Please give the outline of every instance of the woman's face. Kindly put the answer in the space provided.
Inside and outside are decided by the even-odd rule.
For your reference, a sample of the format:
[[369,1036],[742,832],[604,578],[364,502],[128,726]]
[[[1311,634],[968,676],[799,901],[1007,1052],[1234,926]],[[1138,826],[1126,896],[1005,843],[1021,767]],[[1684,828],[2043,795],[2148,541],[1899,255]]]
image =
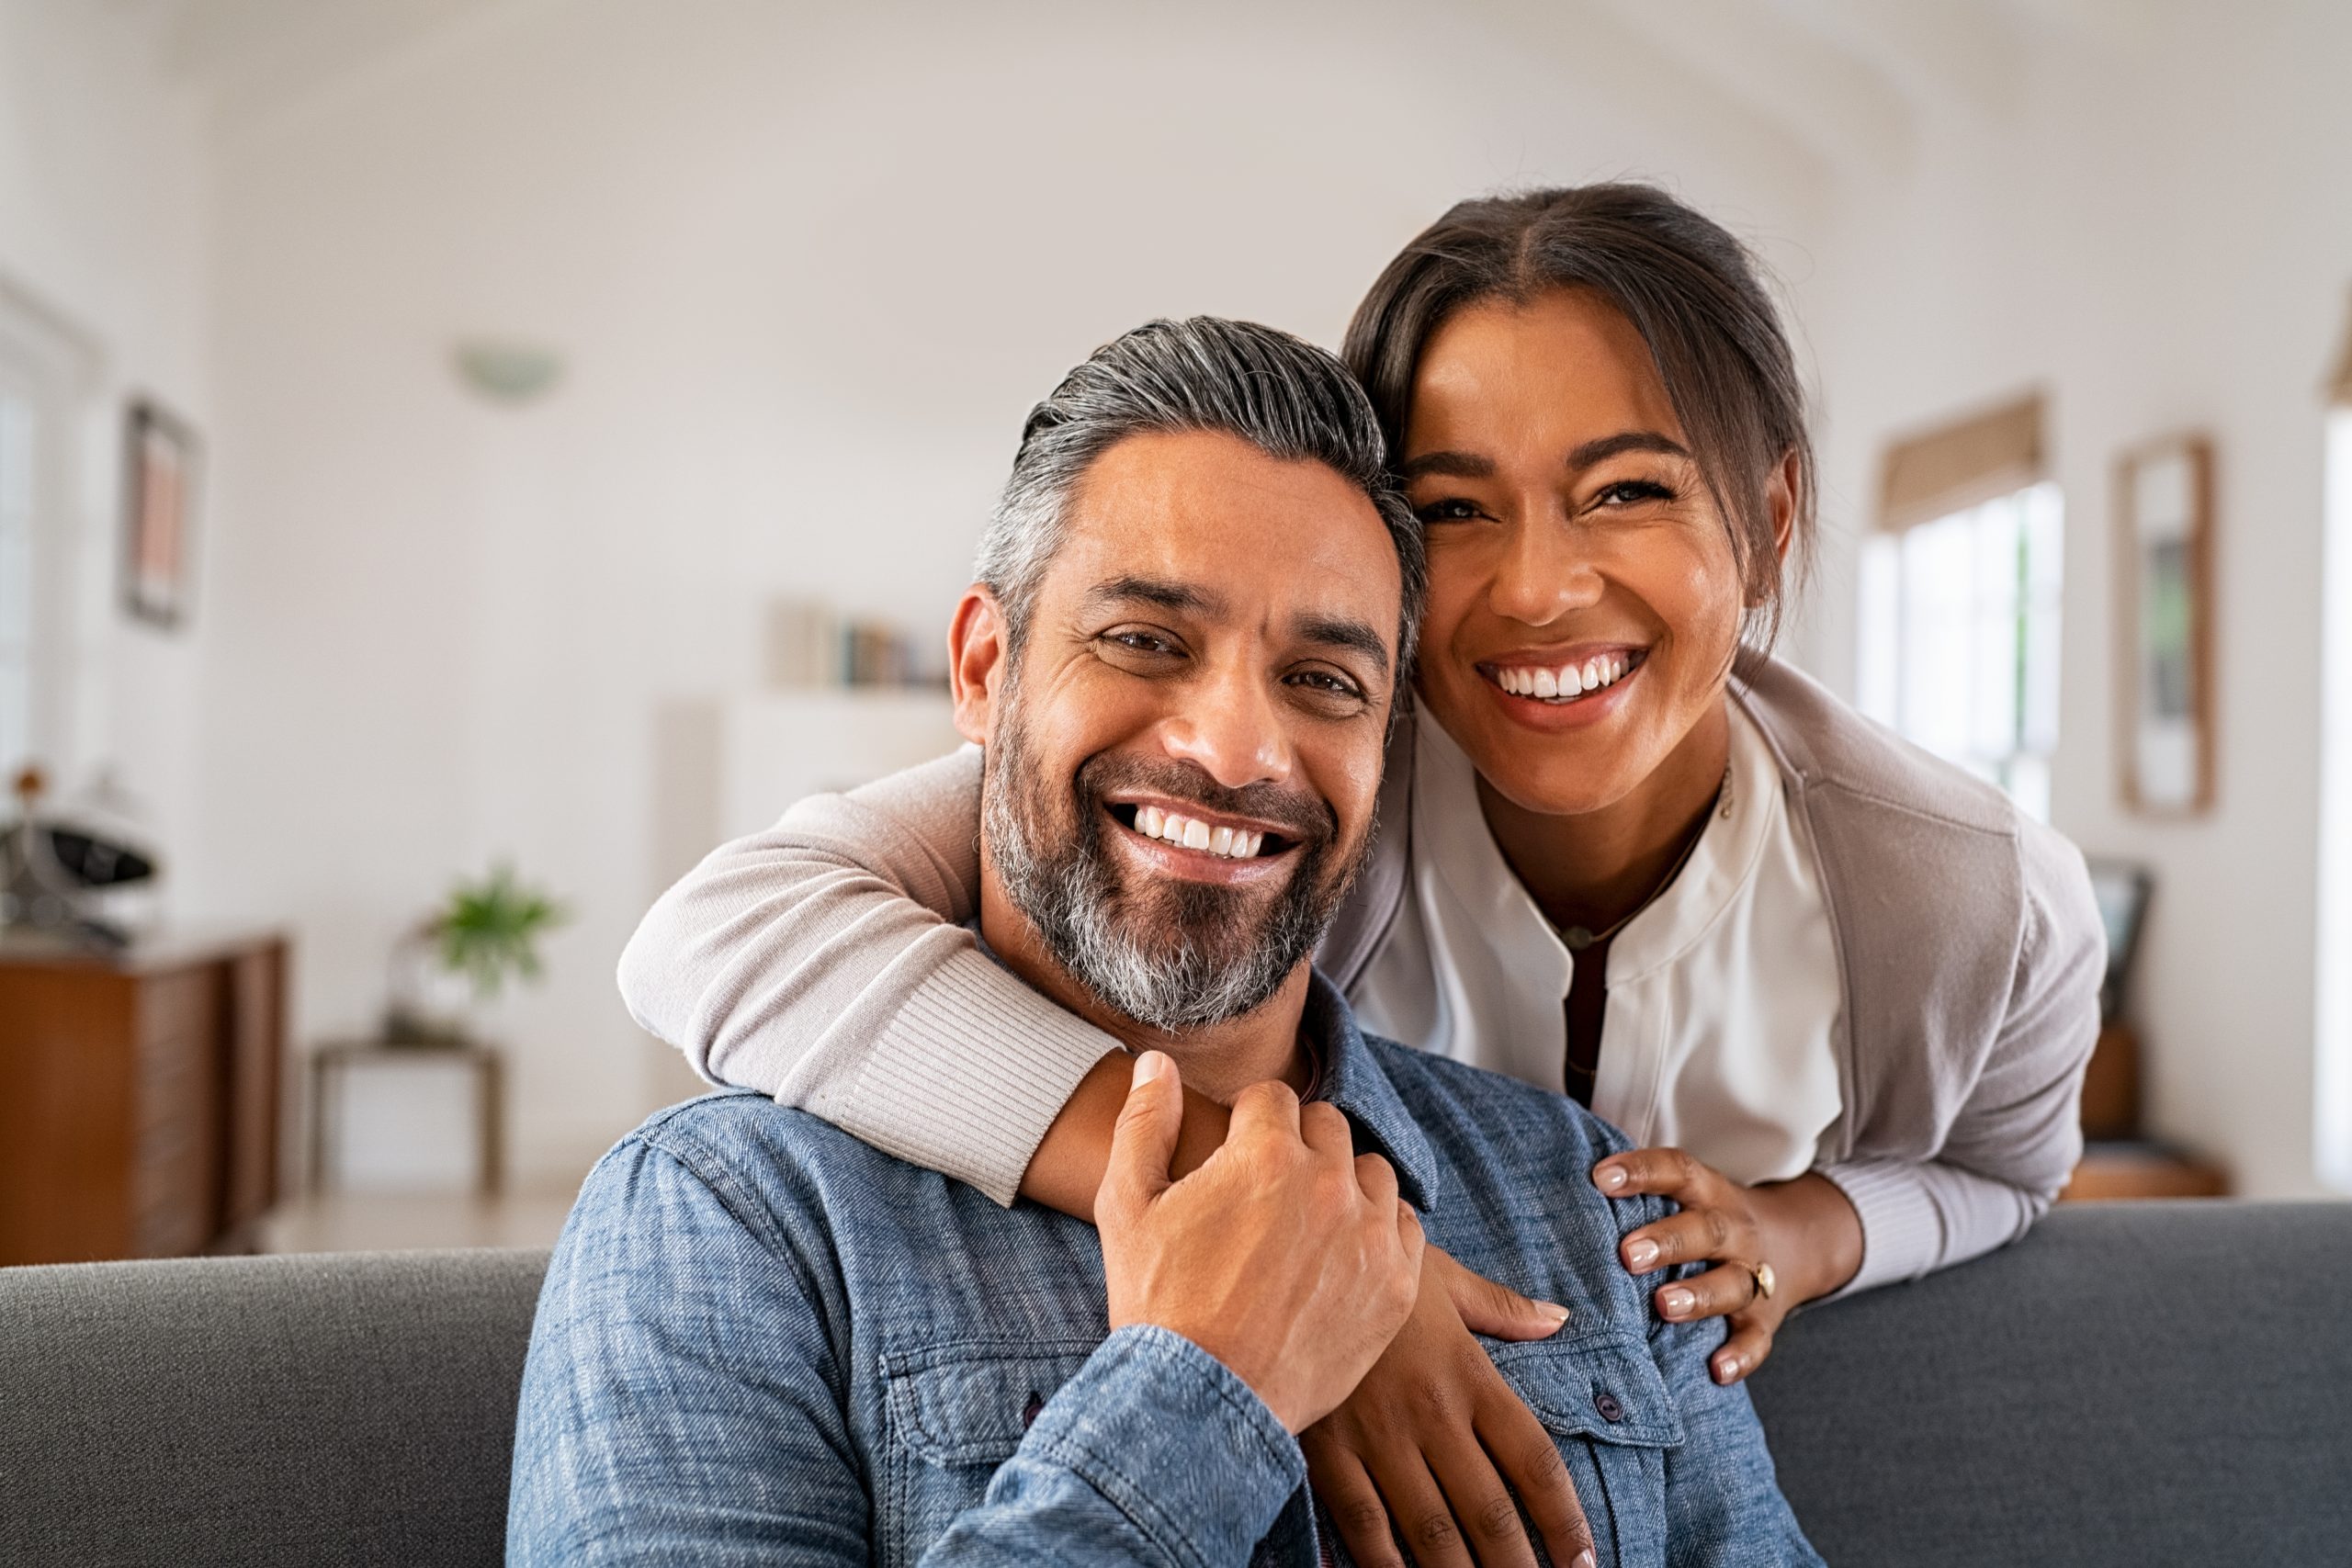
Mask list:
[[1730,541],[1643,339],[1623,314],[1587,291],[1554,290],[1523,306],[1497,301],[1464,309],[1432,335],[1419,364],[1401,465],[1412,503],[1428,526],[1430,585],[1418,682],[1422,700],[1501,796],[1527,812],[1567,816],[1600,810],[1632,796],[1722,705],[1724,679],[1740,632],[1745,593]]

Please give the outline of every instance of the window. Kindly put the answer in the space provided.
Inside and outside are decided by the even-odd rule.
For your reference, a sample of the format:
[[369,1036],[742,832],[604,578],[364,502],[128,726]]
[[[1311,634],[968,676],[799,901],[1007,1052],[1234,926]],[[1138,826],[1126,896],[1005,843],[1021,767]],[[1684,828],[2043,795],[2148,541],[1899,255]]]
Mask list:
[[1882,531],[1865,544],[1861,560],[1858,705],[1918,745],[1997,784],[2034,818],[2049,819],[2052,762],[2057,739],[2064,510],[2058,486],[2042,479],[2040,400],[2029,399],[1894,447],[1888,457]]
[[2057,739],[2063,508],[2056,485],[2044,482],[1869,542],[1862,563],[1863,624],[1861,707],[1911,740],[1999,785],[2037,819],[2050,816],[2051,759]]

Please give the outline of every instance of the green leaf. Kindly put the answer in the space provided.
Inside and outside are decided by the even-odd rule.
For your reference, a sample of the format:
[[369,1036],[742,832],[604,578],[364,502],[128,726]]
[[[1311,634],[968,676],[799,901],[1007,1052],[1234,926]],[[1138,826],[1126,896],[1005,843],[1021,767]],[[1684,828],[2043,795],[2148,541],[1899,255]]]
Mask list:
[[569,919],[568,909],[546,893],[520,884],[511,866],[501,863],[481,881],[458,883],[429,926],[443,967],[469,980],[478,997],[486,1000],[497,997],[510,978],[537,979],[543,971],[537,945],[540,938]]

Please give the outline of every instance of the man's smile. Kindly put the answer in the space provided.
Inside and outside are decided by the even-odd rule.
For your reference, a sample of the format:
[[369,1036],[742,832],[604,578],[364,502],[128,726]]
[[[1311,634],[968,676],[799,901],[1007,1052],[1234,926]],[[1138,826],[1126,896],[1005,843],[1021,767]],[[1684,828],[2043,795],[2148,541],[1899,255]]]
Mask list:
[[1300,840],[1264,821],[1230,816],[1164,796],[1132,796],[1102,801],[1102,808],[1118,829],[1113,838],[1148,870],[1183,880],[1230,886],[1252,885],[1289,870],[1298,857]]

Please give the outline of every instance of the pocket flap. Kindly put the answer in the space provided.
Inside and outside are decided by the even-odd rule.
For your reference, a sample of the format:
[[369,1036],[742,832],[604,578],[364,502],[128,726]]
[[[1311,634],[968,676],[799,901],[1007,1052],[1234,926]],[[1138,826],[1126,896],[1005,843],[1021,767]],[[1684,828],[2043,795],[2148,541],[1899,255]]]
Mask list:
[[1012,1457],[1039,1408],[1081,1369],[1097,1347],[1093,1342],[1032,1343],[965,1342],[883,1356],[887,1406],[891,1425],[907,1447],[924,1461],[943,1466],[999,1465]]
[[1645,1342],[1620,1331],[1582,1337],[1491,1346],[1494,1363],[1533,1414],[1555,1435],[1579,1436],[1611,1444],[1662,1448],[1679,1445],[1685,1435],[1679,1413]]

